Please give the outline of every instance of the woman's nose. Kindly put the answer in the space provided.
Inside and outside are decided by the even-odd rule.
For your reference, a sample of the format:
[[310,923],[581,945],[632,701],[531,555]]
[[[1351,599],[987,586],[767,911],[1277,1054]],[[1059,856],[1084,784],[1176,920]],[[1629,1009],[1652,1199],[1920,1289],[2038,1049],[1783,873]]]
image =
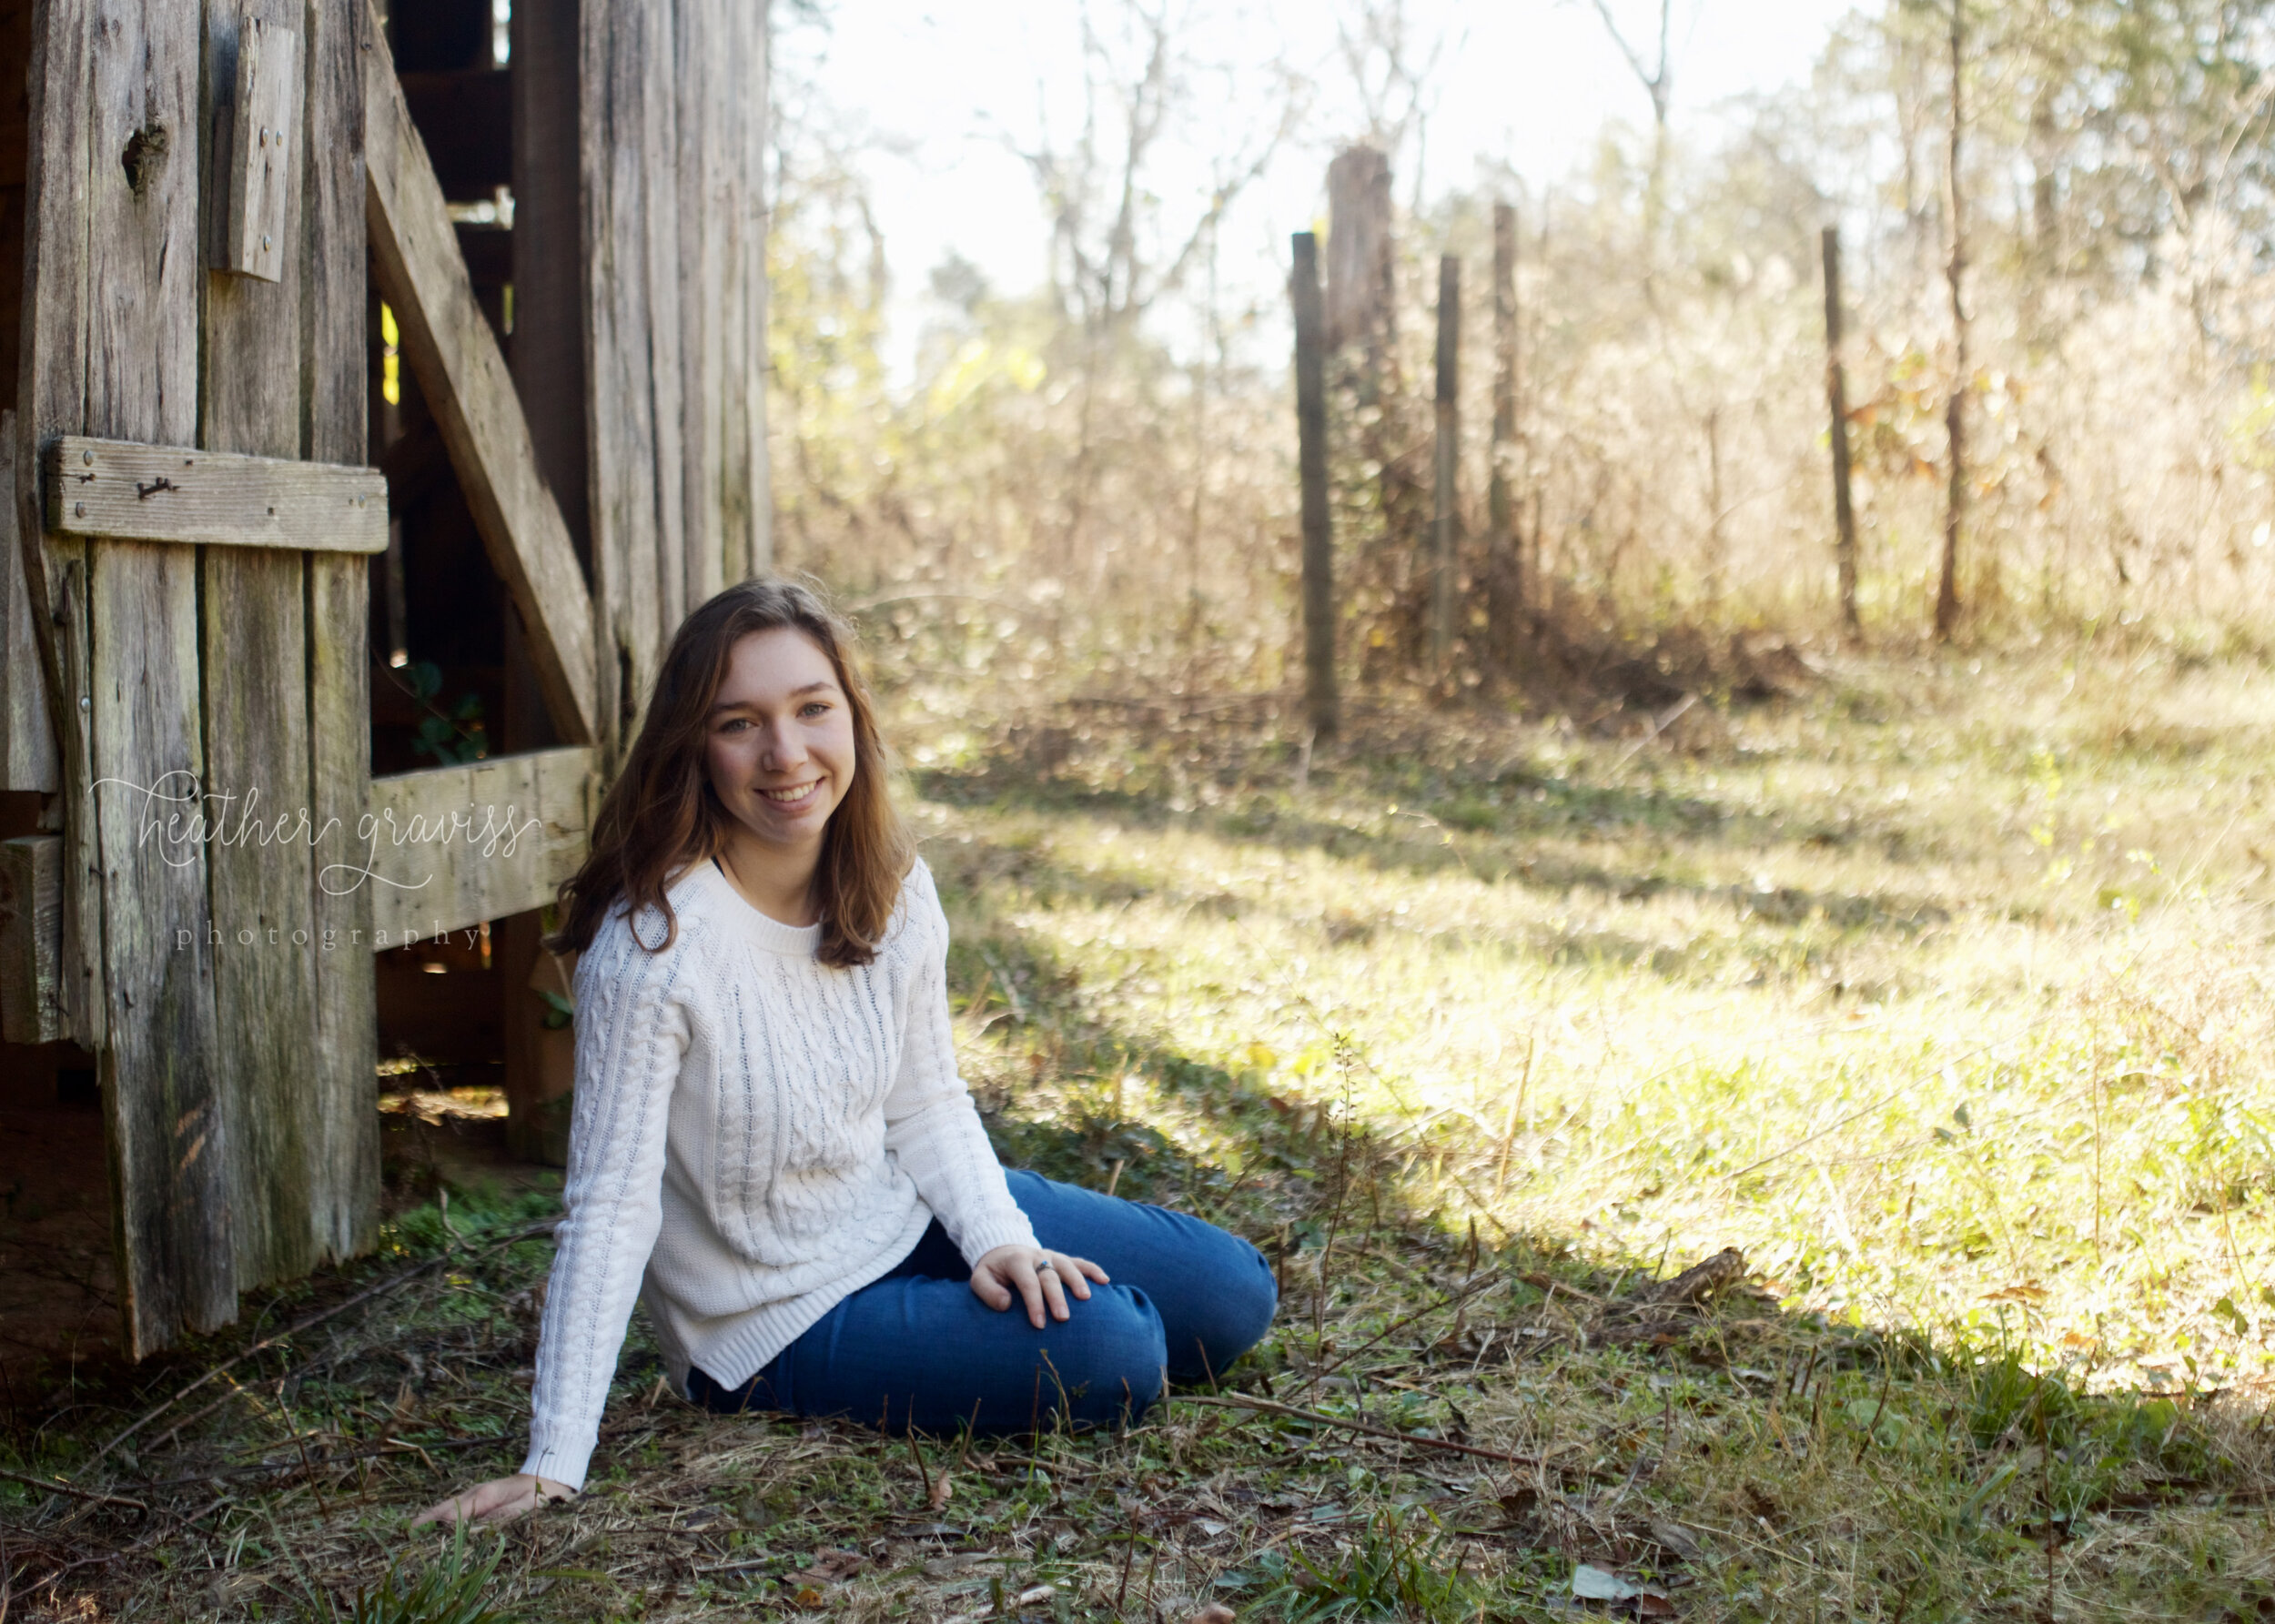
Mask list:
[[796,730],[775,726],[767,729],[758,761],[763,771],[778,772],[801,764],[807,756]]

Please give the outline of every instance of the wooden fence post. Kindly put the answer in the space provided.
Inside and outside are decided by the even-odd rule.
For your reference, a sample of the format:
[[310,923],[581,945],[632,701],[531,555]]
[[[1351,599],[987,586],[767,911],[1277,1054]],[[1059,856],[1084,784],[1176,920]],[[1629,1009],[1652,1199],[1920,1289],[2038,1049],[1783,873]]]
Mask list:
[[1457,256],[1441,256],[1437,321],[1435,408],[1435,506],[1431,576],[1431,646],[1433,681],[1444,681],[1449,677],[1457,592],[1458,515],[1456,510],[1459,451],[1458,382],[1461,262]]
[[1331,534],[1328,493],[1324,323],[1316,239],[1311,232],[1294,233],[1290,289],[1294,320],[1302,549],[1301,560],[1308,721],[1315,739],[1331,736],[1338,729]]
[[1950,254],[1946,267],[1954,335],[1955,371],[1946,407],[1948,475],[1945,533],[1935,611],[1935,632],[1937,641],[1948,641],[1955,632],[1961,608],[1957,589],[1958,556],[1967,509],[1966,394],[1968,383],[1969,318],[1963,296],[1966,250],[1961,154],[1964,122],[1965,0],[1950,0],[1950,118],[1946,154],[1946,207],[1950,234]]
[[1515,452],[1518,349],[1515,284],[1516,226],[1514,207],[1503,201],[1493,207],[1494,391],[1488,499],[1491,560],[1489,566],[1487,610],[1495,661],[1506,671],[1520,668],[1524,582],[1511,484],[1510,465]]
[[1843,360],[1843,314],[1840,289],[1840,250],[1837,226],[1826,225],[1822,232],[1827,361],[1826,377],[1836,530],[1836,562],[1844,632],[1853,641],[1862,636],[1856,600],[1857,584],[1856,536],[1852,498],[1850,449]]

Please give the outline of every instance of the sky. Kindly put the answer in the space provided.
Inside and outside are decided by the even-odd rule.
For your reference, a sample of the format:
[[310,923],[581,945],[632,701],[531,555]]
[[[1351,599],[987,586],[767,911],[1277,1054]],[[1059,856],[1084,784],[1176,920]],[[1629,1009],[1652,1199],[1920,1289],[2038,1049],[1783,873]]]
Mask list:
[[[1080,0],[824,0],[824,25],[793,23],[779,41],[785,66],[809,73],[834,115],[865,136],[861,159],[895,278],[888,354],[904,368],[931,306],[925,274],[952,251],[976,265],[998,292],[1026,292],[1046,278],[1046,233],[1029,168],[1016,153],[1046,131],[1064,144],[1080,115]],[[1408,0],[1410,35],[1438,60],[1428,82],[1419,177],[1411,154],[1394,181],[1401,203],[1474,182],[1481,159],[1507,163],[1532,187],[1562,178],[1586,155],[1608,118],[1648,128],[1649,97],[1587,0]],[[1241,197],[1220,236],[1220,287],[1232,298],[1278,296],[1290,232],[1309,227],[1323,211],[1323,167],[1335,147],[1364,126],[1352,81],[1338,53],[1334,0],[1188,0],[1179,36],[1201,89],[1155,172],[1169,234],[1199,207],[1211,159],[1260,139],[1288,74],[1310,86],[1308,116]],[[1678,128],[1699,134],[1731,98],[1805,82],[1835,24],[1855,0],[1674,0],[1673,117]],[[1608,0],[1614,17],[1647,60],[1655,57],[1656,0]],[[1094,16],[1111,16],[1115,0],[1091,0]]]

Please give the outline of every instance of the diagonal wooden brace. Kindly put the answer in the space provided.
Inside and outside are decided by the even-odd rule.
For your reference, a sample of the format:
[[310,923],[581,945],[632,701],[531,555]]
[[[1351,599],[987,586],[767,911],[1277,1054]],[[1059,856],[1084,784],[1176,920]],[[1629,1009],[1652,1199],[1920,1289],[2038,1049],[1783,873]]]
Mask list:
[[382,290],[396,313],[406,357],[431,408],[490,560],[521,619],[551,719],[565,744],[591,744],[598,739],[594,622],[591,596],[559,507],[539,471],[530,431],[503,356],[477,301],[430,157],[410,116],[379,23],[372,21],[366,60],[367,214],[369,240]]

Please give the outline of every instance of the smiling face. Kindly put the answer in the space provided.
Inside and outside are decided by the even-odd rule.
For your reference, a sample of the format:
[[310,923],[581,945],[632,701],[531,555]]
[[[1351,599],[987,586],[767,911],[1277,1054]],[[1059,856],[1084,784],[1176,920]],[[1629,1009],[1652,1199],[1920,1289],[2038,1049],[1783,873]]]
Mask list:
[[721,802],[750,837],[782,855],[807,855],[818,850],[826,824],[854,778],[856,752],[853,711],[827,654],[810,636],[793,627],[779,627],[745,635],[737,641],[707,720],[705,749],[706,772]]

